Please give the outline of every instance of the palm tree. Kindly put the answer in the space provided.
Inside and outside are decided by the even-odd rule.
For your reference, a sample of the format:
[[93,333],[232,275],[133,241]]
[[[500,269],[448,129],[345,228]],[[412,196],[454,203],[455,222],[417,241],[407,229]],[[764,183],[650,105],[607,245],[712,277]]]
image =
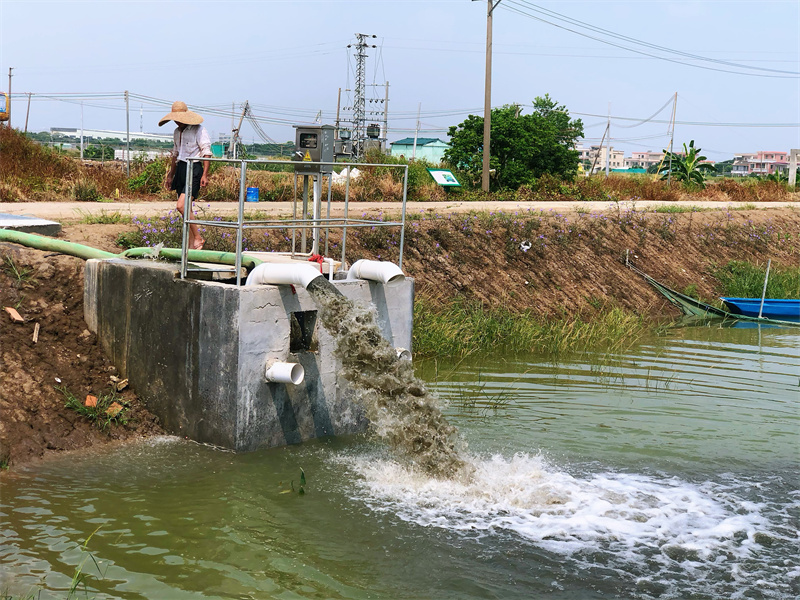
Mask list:
[[703,188],[707,171],[715,171],[714,165],[704,162],[707,158],[699,154],[702,149],[694,147],[694,139],[687,146],[685,142],[683,146],[684,150],[683,154],[662,150],[665,154],[664,160],[658,170],[662,180],[668,178],[683,182],[685,186],[690,187],[696,185]]

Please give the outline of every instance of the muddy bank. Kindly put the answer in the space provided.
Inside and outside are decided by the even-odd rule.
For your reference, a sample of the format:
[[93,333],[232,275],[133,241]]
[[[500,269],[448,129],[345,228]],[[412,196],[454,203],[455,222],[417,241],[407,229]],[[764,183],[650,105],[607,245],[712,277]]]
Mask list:
[[[623,259],[627,249],[638,267],[678,290],[692,288],[702,298],[713,299],[722,293],[712,267],[734,260],[795,267],[800,263],[800,211],[790,207],[758,210],[701,212],[676,214],[613,211],[560,214],[553,211],[528,214],[501,213],[474,215],[440,212],[416,217],[408,223],[403,269],[417,280],[417,294],[442,305],[459,298],[480,302],[486,307],[532,310],[543,319],[582,317],[590,318],[614,306],[651,317],[677,316],[677,312],[653,289],[624,266]],[[83,320],[83,260],[0,243],[0,305],[15,307],[26,321],[18,325],[2,310],[0,321],[0,460],[13,467],[58,452],[100,446],[114,441],[163,433],[157,422],[129,388],[121,393],[129,408],[129,424],[99,429],[64,405],[64,396],[55,386],[65,387],[78,398],[105,393],[116,370],[103,354]],[[397,238],[365,229],[348,239],[348,258],[397,259]],[[63,239],[117,252],[116,236],[134,227],[126,224],[100,225],[72,224],[64,227]],[[35,323],[41,325],[37,343],[32,340]]]
[[[0,306],[15,308],[26,321],[15,323],[3,309],[0,318],[0,465],[14,466],[35,460],[51,453],[82,449],[137,437],[163,433],[156,419],[138,400],[133,390],[125,389],[118,393],[118,401],[125,406],[126,425],[108,425],[103,431],[84,417],[65,407],[65,390],[82,400],[88,395],[100,396],[110,393],[116,371],[101,351],[95,335],[89,332],[83,318],[83,260],[76,258],[51,255],[9,244],[0,244]],[[34,343],[35,324],[39,325],[37,338]]]

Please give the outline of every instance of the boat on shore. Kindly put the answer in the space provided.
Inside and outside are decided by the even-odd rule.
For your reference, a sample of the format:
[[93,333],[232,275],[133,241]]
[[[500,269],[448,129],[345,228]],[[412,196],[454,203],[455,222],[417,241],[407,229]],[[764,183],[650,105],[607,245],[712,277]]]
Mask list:
[[800,299],[773,299],[749,298],[721,297],[720,299],[724,302],[730,313],[752,317],[785,320],[796,320],[800,321]]

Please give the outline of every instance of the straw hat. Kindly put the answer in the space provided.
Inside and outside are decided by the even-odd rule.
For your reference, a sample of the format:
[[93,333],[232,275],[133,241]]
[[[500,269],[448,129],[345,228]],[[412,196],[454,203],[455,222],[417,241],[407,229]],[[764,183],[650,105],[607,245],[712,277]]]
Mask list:
[[197,125],[203,122],[203,117],[198,114],[188,110],[187,104],[181,101],[177,101],[173,103],[171,112],[162,118],[159,122],[159,126],[163,126],[166,122],[173,121],[188,125]]

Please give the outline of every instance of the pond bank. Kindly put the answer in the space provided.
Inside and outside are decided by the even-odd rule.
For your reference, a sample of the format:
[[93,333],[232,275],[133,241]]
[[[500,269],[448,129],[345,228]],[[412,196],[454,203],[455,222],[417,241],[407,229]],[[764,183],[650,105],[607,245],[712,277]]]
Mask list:
[[[546,323],[601,322],[615,311],[629,319],[617,331],[630,332],[630,323],[678,314],[655,290],[624,266],[623,259],[627,250],[639,268],[677,290],[687,290],[709,301],[723,292],[712,268],[736,260],[765,265],[770,258],[774,267],[797,268],[800,251],[800,212],[791,207],[760,210],[658,213],[620,208],[602,212],[512,211],[469,214],[440,212],[413,214],[407,229],[404,271],[415,278],[422,312],[417,322],[433,328],[427,316],[444,314],[452,339],[438,349],[418,333],[415,351],[427,354],[446,351],[451,354],[471,351],[451,343],[470,339],[464,315],[447,317],[447,313],[455,304],[513,318],[505,331],[515,332],[513,317]],[[79,450],[116,440],[163,433],[158,424],[130,389],[122,393],[130,414],[128,425],[99,429],[64,406],[64,397],[54,386],[65,385],[77,398],[104,393],[115,373],[82,320],[82,260],[0,243],[0,300],[3,306],[15,306],[27,322],[15,325],[4,312],[0,317],[2,380],[0,384],[0,463],[13,466],[66,450]],[[65,224],[63,239],[117,252],[115,241],[120,233],[136,232],[131,223],[99,224]],[[366,229],[348,239],[348,258],[397,259],[396,238]],[[37,321],[41,327],[38,342],[32,342],[32,329]],[[503,347],[503,332],[490,336]],[[437,330],[437,340],[446,338],[444,330]],[[540,353],[547,348],[532,346],[529,350]]]

